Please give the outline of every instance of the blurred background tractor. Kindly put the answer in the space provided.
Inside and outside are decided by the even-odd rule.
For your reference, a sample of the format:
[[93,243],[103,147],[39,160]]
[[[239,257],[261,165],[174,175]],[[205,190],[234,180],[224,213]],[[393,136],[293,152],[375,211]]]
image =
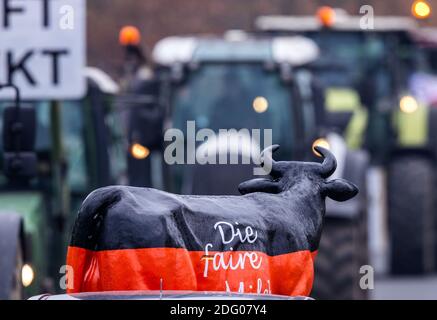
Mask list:
[[367,178],[376,187],[369,190],[370,208],[369,225],[372,263],[379,273],[408,274],[430,273],[435,270],[435,247],[436,205],[434,200],[436,152],[434,135],[430,129],[435,127],[434,109],[419,96],[417,79],[419,74],[428,70],[427,62],[413,37],[419,28],[414,18],[387,16],[374,17],[371,29],[363,25],[363,16],[349,16],[344,10],[323,7],[313,16],[290,17],[276,16],[259,17],[256,22],[257,28],[264,33],[279,35],[302,34],[314,40],[321,48],[323,55],[316,73],[327,91],[327,107],[340,112],[349,111],[351,120],[343,133],[352,149],[362,145],[370,152],[372,167]]
[[[87,94],[83,99],[75,101],[32,101],[0,102],[0,108],[3,114],[2,128],[3,154],[1,160],[3,169],[0,175],[0,251],[2,252],[0,282],[0,299],[17,298],[33,295],[43,292],[60,292],[58,282],[66,272],[60,269],[65,263],[66,246],[69,240],[70,228],[80,205],[86,195],[96,188],[110,184],[123,182],[125,160],[121,128],[116,125],[115,111],[112,101],[118,89],[116,84],[102,71],[94,68],[88,68],[83,72],[88,82]],[[2,90],[11,90],[6,87]]]
[[[318,278],[316,282],[318,297],[337,298],[365,298],[367,293],[359,288],[359,267],[367,263],[366,218],[366,196],[365,175],[367,167],[367,158],[365,152],[351,150],[328,122],[332,115],[325,107],[324,94],[312,69],[319,59],[319,49],[313,41],[303,37],[255,37],[240,30],[230,30],[222,37],[169,37],[158,42],[153,51],[154,68],[152,77],[146,78],[126,76],[132,80],[121,100],[129,98],[137,101],[136,107],[131,104],[131,113],[129,125],[130,148],[129,159],[129,183],[142,186],[148,185],[184,194],[238,194],[237,187],[240,182],[252,177],[253,163],[235,165],[201,164],[169,165],[162,160],[166,145],[155,143],[164,140],[155,123],[161,116],[164,129],[177,128],[188,138],[187,121],[195,121],[196,129],[210,128],[216,135],[222,130],[236,129],[233,134],[195,144],[196,153],[213,152],[215,157],[225,157],[229,159],[235,152],[242,158],[252,156],[246,152],[252,147],[262,148],[263,136],[254,142],[251,137],[243,133],[243,129],[272,129],[273,143],[282,145],[276,159],[314,160],[315,156],[311,151],[312,146],[320,144],[330,147],[337,157],[339,165],[336,177],[343,177],[356,183],[362,191],[359,197],[345,205],[328,201],[326,220],[325,236],[317,258]],[[133,54],[132,47],[126,46],[127,52]],[[140,67],[135,73],[139,75],[144,74]],[[184,141],[182,147],[185,151],[188,142]],[[130,64],[133,60],[127,59],[125,63]]]
[[[168,165],[164,160],[164,151],[174,141],[163,138],[167,129],[174,128],[187,135],[187,121],[195,120],[195,129],[237,129],[228,137],[231,148],[219,138],[193,144],[199,154],[211,149],[219,156],[250,157],[246,149],[237,147],[240,142],[262,148],[264,135],[254,141],[240,129],[273,129],[273,143],[281,143],[280,159],[318,160],[310,151],[312,145],[328,145],[339,159],[338,174],[360,185],[360,197],[344,206],[327,201],[326,225],[318,255],[313,296],[317,298],[366,298],[421,297],[436,298],[437,234],[437,205],[434,192],[437,154],[436,129],[437,45],[436,35],[437,16],[433,11],[431,0],[411,0],[325,1],[326,4],[341,5],[343,9],[319,8],[320,1],[258,0],[249,3],[244,0],[175,1],[171,0],[94,0],[86,2],[87,38],[87,60],[116,79],[117,84],[98,69],[87,69],[88,93],[84,99],[75,101],[23,101],[19,117],[11,101],[0,101],[0,108],[3,112],[0,184],[0,271],[0,298],[21,296],[25,284],[25,295],[58,290],[70,221],[83,198],[94,188],[115,183],[154,187],[175,192],[207,194],[236,193],[238,183],[252,175],[253,163],[231,166],[187,164]],[[360,266],[369,264],[376,271],[375,290],[360,290]],[[13,34],[0,48],[5,53],[19,43]],[[117,30],[124,24],[138,25],[124,28],[119,38],[124,50],[117,50]],[[8,67],[7,54],[0,54],[3,73]],[[13,24],[27,19],[13,12]],[[48,71],[35,73],[44,79],[52,74]],[[71,42],[71,50],[85,52]],[[74,70],[69,62],[58,66]],[[72,80],[66,77],[67,87],[73,87]],[[148,31],[143,40],[139,30]]]

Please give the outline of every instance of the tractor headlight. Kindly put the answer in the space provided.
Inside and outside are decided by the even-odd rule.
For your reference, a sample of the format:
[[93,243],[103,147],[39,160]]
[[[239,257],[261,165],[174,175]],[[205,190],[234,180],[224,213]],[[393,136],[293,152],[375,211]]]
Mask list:
[[24,264],[21,271],[22,286],[27,287],[31,285],[34,279],[35,274],[33,268],[28,264]]
[[329,150],[330,149],[330,145],[328,141],[324,138],[319,138],[315,140],[312,145],[312,150],[315,155],[319,157],[321,157],[321,156],[315,149],[315,147],[319,146]]
[[400,99],[400,110],[404,113],[409,113],[407,114],[413,113],[419,108],[417,100],[414,97],[410,96],[405,96]]
[[139,143],[135,143],[131,145],[130,150],[131,155],[136,159],[140,160],[144,159],[148,157],[150,153],[150,150],[146,147],[142,145]]
[[253,108],[255,112],[259,113],[263,113],[268,110],[269,105],[268,101],[265,97],[259,96],[255,98],[253,102]]

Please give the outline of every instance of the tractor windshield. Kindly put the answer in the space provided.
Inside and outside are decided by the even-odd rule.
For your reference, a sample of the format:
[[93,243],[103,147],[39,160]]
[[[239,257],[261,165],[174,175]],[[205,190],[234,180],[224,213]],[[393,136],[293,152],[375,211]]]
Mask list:
[[405,87],[408,79],[417,66],[418,62],[410,39],[407,32],[384,32],[340,31],[327,30],[320,32],[309,32],[305,35],[312,38],[320,47],[323,54],[318,63],[320,66],[317,74],[322,84],[332,86],[352,86],[358,89],[362,85],[368,85],[371,81],[372,93],[378,100],[393,94],[395,88]]
[[189,73],[185,82],[177,88],[173,98],[173,127],[180,129],[184,132],[188,121],[195,121],[197,129],[208,128],[217,133],[219,129],[261,129],[261,138],[264,129],[272,129],[273,143],[281,145],[281,155],[289,157],[293,139],[293,102],[291,90],[282,82],[278,72],[268,71],[261,63],[207,63]]
[[[235,63],[225,62],[221,63],[206,63],[188,73],[184,82],[176,87],[173,94],[172,109],[172,117],[173,127],[182,131],[188,139],[187,128],[187,121],[195,121],[196,130],[204,129],[210,129],[216,134],[221,133],[220,129],[228,130],[233,129],[238,130],[237,139],[242,139],[238,142],[240,154],[247,157],[246,149],[256,153],[256,147],[263,149],[266,145],[271,143],[281,145],[280,151],[274,157],[279,160],[291,159],[296,133],[296,119],[294,111],[296,107],[292,91],[288,85],[282,81],[277,70],[267,70],[262,63]],[[177,166],[173,168],[175,191],[190,194],[238,194],[237,186],[240,182],[252,178],[253,160],[252,164],[227,166],[213,165]],[[219,143],[214,144],[209,137],[204,141],[196,141],[196,147],[200,151],[204,147],[210,145],[216,148],[216,154],[233,154],[230,147],[236,145],[231,133],[227,131],[229,135],[224,150],[218,134]],[[271,130],[272,142],[263,140],[268,132],[264,130]],[[255,129],[259,129],[259,136],[251,130]],[[212,179],[217,182],[213,185],[208,183]]]
[[379,84],[375,86],[378,92],[374,92],[380,97],[390,94],[390,82],[387,61],[388,56],[387,54],[388,44],[385,43],[383,34],[373,33],[324,31],[317,33],[310,33],[308,34],[320,47],[323,54],[318,63],[320,66],[317,71],[318,78],[324,86],[358,87],[366,78],[371,73],[373,80]]

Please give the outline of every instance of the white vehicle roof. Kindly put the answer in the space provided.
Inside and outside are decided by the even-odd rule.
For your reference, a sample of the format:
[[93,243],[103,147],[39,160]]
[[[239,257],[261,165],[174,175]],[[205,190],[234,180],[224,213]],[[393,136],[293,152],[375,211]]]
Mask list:
[[[294,31],[298,32],[309,31],[316,31],[321,29],[324,27],[316,16],[291,16],[271,15],[269,16],[260,16],[255,21],[255,29],[263,31]],[[408,31],[416,29],[418,26],[417,22],[413,19],[408,17],[392,16],[379,16],[374,18],[374,29],[368,29],[367,31]],[[347,15],[339,15],[334,23],[330,28],[334,30],[351,31],[365,31],[361,26],[362,16],[351,16]]]
[[413,33],[414,39],[421,44],[425,46],[432,47],[434,48],[437,47],[437,28],[433,27],[427,27],[425,28],[421,28],[421,29],[414,32]]
[[294,36],[290,37],[279,37],[262,39],[247,37],[237,37],[218,38],[210,37],[171,37],[165,38],[158,42],[154,48],[152,55],[155,62],[160,65],[167,66],[177,63],[181,63],[217,61],[261,61],[270,61],[278,63],[286,63],[296,66],[307,64],[317,59],[319,55],[319,49],[317,45],[313,40],[300,36]]
[[86,79],[90,79],[97,84],[97,85],[101,91],[107,94],[116,95],[119,91],[119,87],[118,85],[110,76],[100,69],[93,67],[86,67],[84,70],[84,75]]

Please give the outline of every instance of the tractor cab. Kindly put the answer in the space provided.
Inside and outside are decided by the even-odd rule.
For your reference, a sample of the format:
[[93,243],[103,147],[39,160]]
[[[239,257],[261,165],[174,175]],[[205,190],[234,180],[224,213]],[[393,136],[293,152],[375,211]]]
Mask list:
[[[278,160],[317,160],[311,146],[323,146],[332,150],[336,154],[339,164],[337,176],[351,179],[362,190],[362,195],[345,205],[327,201],[327,216],[352,217],[343,222],[335,218],[336,227],[328,226],[336,237],[351,237],[356,231],[349,224],[363,225],[358,223],[365,215],[365,194],[364,175],[367,164],[366,156],[359,152],[351,152],[333,126],[328,125],[328,118],[336,120],[325,107],[325,99],[322,83],[314,71],[323,58],[318,45],[314,41],[302,35],[264,36],[251,35],[241,31],[231,30],[222,37],[169,37],[158,42],[153,50],[154,78],[134,81],[130,87],[138,90],[128,90],[124,95],[135,96],[142,102],[131,108],[129,135],[131,148],[128,156],[130,184],[145,186],[149,185],[184,194],[238,194],[237,186],[240,182],[253,177],[255,163],[243,159],[254,159],[251,150],[258,150],[270,144],[281,144]],[[358,298],[363,296],[358,286],[358,269],[351,268],[334,278],[328,270],[319,271],[322,280],[316,280],[315,286],[330,283],[327,289],[331,295],[322,297]],[[320,252],[319,256],[324,268],[331,265],[323,256],[344,258],[336,253],[347,252],[347,263],[363,265],[368,261],[355,246],[368,247],[361,231],[353,239],[342,245],[344,249],[331,248]],[[156,105],[162,114],[163,134],[159,136],[159,131],[152,132],[149,128],[155,128]],[[155,137],[165,142],[157,148]],[[231,159],[239,159],[238,165],[230,163]],[[204,163],[205,153],[212,162]],[[228,165],[221,165],[223,158]],[[346,232],[338,232],[340,227]]]
[[[435,239],[436,226],[431,221],[435,220],[435,204],[434,200],[436,155],[433,130],[436,122],[430,102],[423,98],[424,83],[430,84],[429,77],[424,77],[433,61],[425,57],[433,52],[422,50],[416,36],[420,31],[418,20],[428,17],[432,9],[426,2],[416,1],[412,7],[412,17],[374,16],[362,11],[362,16],[350,16],[343,10],[323,7],[313,16],[300,17],[286,16],[263,16],[256,19],[256,28],[260,33],[280,36],[297,34],[309,37],[319,45],[322,57],[318,75],[326,90],[326,98],[337,109],[349,101],[348,110],[354,113],[344,134],[351,146],[363,146],[370,152],[372,166],[367,179],[375,187],[369,188],[369,231],[371,262],[378,274],[417,274],[433,272],[435,264],[436,241],[422,239]],[[347,88],[349,93],[337,88],[341,82],[347,82],[339,87]],[[347,71],[337,70],[331,72],[333,67]]]
[[[418,130],[415,137],[407,137],[403,130],[397,126],[398,114],[404,113],[400,106],[403,97],[411,97],[408,83],[411,76],[421,65],[421,57],[417,52],[411,33],[419,27],[415,19],[407,17],[385,16],[376,16],[369,22],[365,16],[350,16],[344,10],[322,7],[315,16],[261,16],[255,21],[256,28],[263,34],[285,35],[299,34],[312,38],[319,46],[323,55],[315,72],[326,89],[327,109],[343,112],[348,109],[353,115],[344,133],[351,147],[365,146],[371,153],[373,162],[381,163],[388,160],[389,154],[394,150],[403,146],[416,146],[425,143],[422,130]],[[409,114],[409,120],[416,121],[416,117]],[[381,136],[387,137],[386,141],[380,140]],[[333,107],[331,102],[335,102]]]
[[[322,129],[318,124],[318,117],[323,117],[320,93],[307,67],[318,58],[318,48],[313,41],[303,37],[256,38],[240,31],[230,31],[223,37],[169,37],[158,42],[153,51],[155,82],[158,88],[155,98],[162,107],[164,115],[164,133],[160,164],[154,168],[162,166],[165,174],[162,178],[166,189],[176,192],[190,194],[238,194],[237,186],[240,182],[252,177],[254,165],[251,151],[263,149],[266,143],[281,144],[279,159],[307,159],[315,156],[307,152]],[[147,140],[141,141],[141,131],[146,129],[143,122],[138,121],[138,127],[130,125],[129,130],[136,132],[137,140],[130,141],[132,146],[139,144],[148,149]],[[207,150],[207,155],[215,159],[205,164],[197,160]],[[169,151],[186,150],[185,154],[172,155]],[[183,139],[176,139],[174,132],[178,132]],[[149,170],[152,176],[161,170]],[[234,156],[238,158],[237,163],[230,163]],[[145,160],[136,159],[144,162],[142,168],[147,168]],[[222,159],[232,165],[223,165]],[[136,156],[132,148],[130,157]],[[136,169],[135,178],[140,175]],[[149,181],[160,180],[152,177]]]

